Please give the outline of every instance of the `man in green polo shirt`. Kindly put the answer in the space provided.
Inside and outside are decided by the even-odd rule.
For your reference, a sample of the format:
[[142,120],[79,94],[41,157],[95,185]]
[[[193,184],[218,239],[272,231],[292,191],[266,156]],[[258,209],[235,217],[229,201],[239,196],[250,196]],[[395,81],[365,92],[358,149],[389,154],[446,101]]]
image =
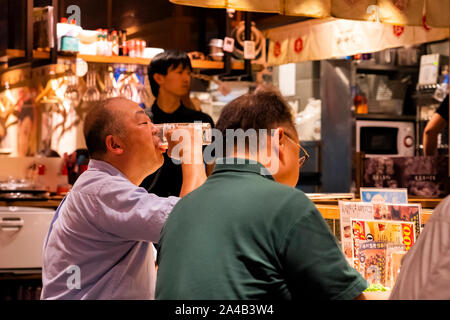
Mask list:
[[[277,93],[258,89],[253,93],[247,94],[232,101],[222,111],[217,127],[223,134],[225,145],[236,144],[228,158],[217,159],[213,173],[203,185],[180,200],[174,208],[161,233],[160,246],[157,260],[158,268],[156,299],[215,299],[346,299],[363,298],[367,283],[346,261],[334,236],[315,206],[301,191],[294,188],[298,179],[300,166],[306,160],[306,155],[299,157],[300,146],[289,107]],[[237,129],[244,133],[255,132],[257,140],[256,148],[251,134],[247,135],[244,148],[239,148]],[[264,134],[268,129],[271,134]]]

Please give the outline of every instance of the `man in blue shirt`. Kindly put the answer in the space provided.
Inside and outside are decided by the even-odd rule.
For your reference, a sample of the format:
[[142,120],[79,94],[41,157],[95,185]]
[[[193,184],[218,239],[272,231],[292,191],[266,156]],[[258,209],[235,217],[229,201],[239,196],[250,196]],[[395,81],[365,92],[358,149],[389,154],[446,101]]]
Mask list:
[[[100,103],[85,117],[84,134],[91,159],[88,170],[80,176],[67,196],[59,206],[52,223],[44,246],[42,278],[43,282],[42,299],[153,299],[156,273],[155,268],[155,260],[152,242],[157,242],[161,228],[173,207],[179,201],[178,197],[161,198],[138,187],[145,177],[158,169],[163,163],[164,149],[159,148],[158,130],[139,106],[135,103],[122,98],[115,98]],[[183,183],[180,194],[180,198],[203,183],[206,177],[203,165],[182,163]],[[201,154],[201,144],[193,147]],[[169,151],[173,146],[168,138],[170,144]]]

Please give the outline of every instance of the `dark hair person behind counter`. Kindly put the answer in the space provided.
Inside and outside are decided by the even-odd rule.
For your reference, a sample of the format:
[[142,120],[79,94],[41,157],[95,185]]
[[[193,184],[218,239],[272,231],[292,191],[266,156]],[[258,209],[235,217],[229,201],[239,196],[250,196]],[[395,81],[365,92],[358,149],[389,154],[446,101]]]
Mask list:
[[[156,124],[167,123],[191,123],[198,121],[209,123],[214,127],[214,123],[211,117],[203,112],[190,109],[182,103],[182,98],[189,94],[190,88],[192,67],[189,56],[185,52],[174,50],[166,50],[153,58],[148,68],[148,75],[152,92],[156,99],[151,109],[152,117],[152,122]],[[154,173],[145,178],[141,185],[150,192],[163,197],[178,195],[182,184],[182,170],[180,165],[174,163],[166,153],[164,156],[164,164]]]

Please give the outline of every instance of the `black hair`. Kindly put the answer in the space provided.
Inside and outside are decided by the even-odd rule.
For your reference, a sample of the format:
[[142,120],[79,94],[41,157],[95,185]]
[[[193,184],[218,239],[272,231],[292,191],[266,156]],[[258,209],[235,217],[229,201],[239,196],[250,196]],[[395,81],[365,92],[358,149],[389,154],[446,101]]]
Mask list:
[[[248,132],[253,129],[257,137],[260,129],[264,129],[268,130],[273,129],[280,125],[285,125],[295,130],[295,127],[290,107],[278,91],[273,86],[260,86],[253,92],[245,94],[229,102],[222,110],[219,118],[216,124],[216,128],[222,133],[223,137],[224,147],[229,143],[235,143],[236,137],[234,133],[230,138],[227,134],[227,129],[233,129],[233,133],[240,129],[244,132]],[[246,137],[246,146],[249,143]]]
[[282,124],[286,124],[295,129],[291,109],[288,104],[281,95],[275,88],[268,86],[259,86],[254,92],[245,94],[235,99],[226,105],[222,110],[216,126],[216,128],[225,134],[226,129],[240,129],[244,130],[253,129],[273,129]]
[[171,68],[176,69],[180,65],[182,65],[183,69],[189,68],[192,71],[192,67],[189,56],[185,52],[177,50],[167,50],[153,57],[150,64],[148,67],[148,75],[152,92],[155,98],[158,97],[159,91],[159,86],[153,77],[156,73],[158,74],[167,75],[168,69]]

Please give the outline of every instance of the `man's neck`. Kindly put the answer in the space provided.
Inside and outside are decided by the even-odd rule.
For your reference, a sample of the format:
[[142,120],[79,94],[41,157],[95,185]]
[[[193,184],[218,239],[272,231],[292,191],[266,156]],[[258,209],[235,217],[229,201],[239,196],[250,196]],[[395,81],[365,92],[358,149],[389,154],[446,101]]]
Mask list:
[[160,109],[166,113],[173,113],[180,107],[181,103],[181,98],[177,96],[167,92],[160,90],[160,91],[157,98],[157,104]]
[[114,167],[118,170],[131,182],[135,185],[138,186],[142,183],[143,179],[148,175],[143,174],[143,172],[135,169],[137,166],[130,165],[130,161],[119,161],[116,159],[106,157],[101,160],[109,164]]

